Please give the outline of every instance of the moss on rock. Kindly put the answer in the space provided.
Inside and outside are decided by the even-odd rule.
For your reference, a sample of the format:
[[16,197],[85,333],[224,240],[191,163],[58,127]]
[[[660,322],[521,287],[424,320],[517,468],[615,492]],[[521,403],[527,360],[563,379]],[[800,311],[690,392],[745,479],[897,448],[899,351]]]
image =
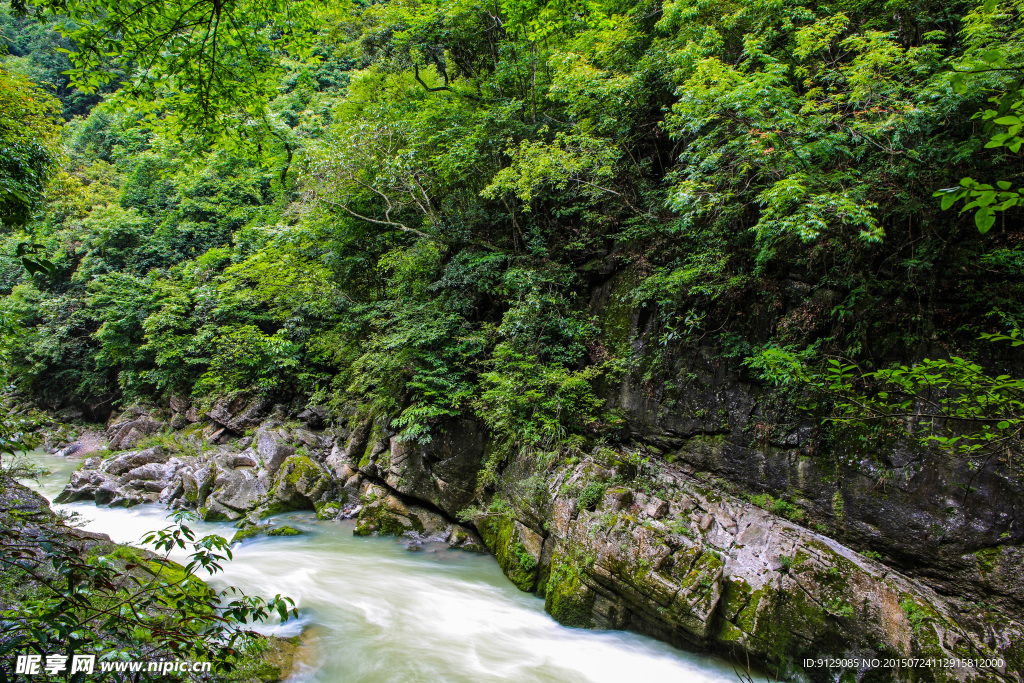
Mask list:
[[356,527],[353,533],[358,536],[400,536],[410,532],[422,534],[424,530],[424,526],[418,516],[411,512],[395,499],[388,497],[364,505],[358,517]]
[[546,584],[545,601],[545,608],[557,622],[567,626],[587,628],[594,626],[593,612],[596,595],[584,582],[581,568],[575,560],[564,554],[559,554],[553,559],[550,577]]
[[505,574],[514,585],[525,591],[532,591],[537,584],[539,559],[539,548],[533,551],[526,547],[536,545],[532,538],[527,538],[527,530],[512,518],[501,516],[491,516],[483,519],[478,525],[481,538],[497,559]]

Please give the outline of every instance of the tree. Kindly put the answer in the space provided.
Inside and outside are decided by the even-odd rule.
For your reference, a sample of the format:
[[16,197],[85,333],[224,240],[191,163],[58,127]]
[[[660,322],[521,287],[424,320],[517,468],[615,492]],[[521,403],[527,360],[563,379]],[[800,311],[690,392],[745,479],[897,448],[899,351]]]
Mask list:
[[71,85],[85,92],[92,92],[128,71],[117,98],[154,122],[169,117],[181,130],[204,131],[224,135],[233,130],[245,135],[267,132],[265,107],[281,72],[279,59],[283,51],[302,58],[311,58],[310,51],[324,13],[320,2],[279,0],[90,0],[68,3],[58,0],[15,0],[15,11],[56,15],[60,20],[57,28],[79,48],[71,53]]

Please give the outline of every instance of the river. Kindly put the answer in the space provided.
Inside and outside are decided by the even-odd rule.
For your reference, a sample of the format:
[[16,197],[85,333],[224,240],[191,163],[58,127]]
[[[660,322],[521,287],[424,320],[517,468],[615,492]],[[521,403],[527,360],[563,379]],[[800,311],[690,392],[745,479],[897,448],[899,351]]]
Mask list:
[[[308,533],[301,536],[250,539],[233,547],[234,559],[209,582],[218,587],[234,585],[251,594],[291,596],[299,607],[300,619],[264,629],[287,637],[311,628],[310,646],[304,650],[303,663],[288,681],[292,683],[435,683],[439,682],[620,683],[635,681],[686,683],[736,683],[740,680],[731,664],[713,656],[685,652],[646,637],[626,632],[573,629],[559,625],[544,612],[542,599],[519,591],[505,578],[493,557],[433,547],[410,551],[401,539],[354,537],[352,523],[316,520],[312,514],[294,513],[273,518]],[[99,508],[88,502],[53,506],[79,515],[84,529],[109,534],[115,541],[139,544],[143,533],[169,525],[164,510],[152,505],[123,509]],[[29,458],[50,471],[37,482],[26,482],[52,501],[81,460],[34,452]],[[230,538],[236,530],[229,524],[191,523],[200,534],[216,533]]]

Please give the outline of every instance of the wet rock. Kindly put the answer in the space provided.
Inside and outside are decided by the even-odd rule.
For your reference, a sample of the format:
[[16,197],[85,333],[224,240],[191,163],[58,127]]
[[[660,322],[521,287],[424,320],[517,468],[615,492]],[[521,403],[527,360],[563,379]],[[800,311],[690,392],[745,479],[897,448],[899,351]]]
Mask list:
[[205,507],[200,509],[203,519],[211,522],[222,521],[233,522],[242,518],[242,514],[224,505],[212,497],[208,499]]
[[[584,461],[570,469],[555,470],[547,488],[555,498],[541,510],[523,496],[508,496],[509,505],[476,521],[482,537],[509,578],[520,588],[544,594],[547,609],[559,622],[575,626],[635,630],[681,646],[716,649],[749,655],[752,661],[767,662],[783,676],[808,681],[802,663],[805,657],[841,656],[854,650],[864,657],[952,657],[971,652],[1018,658],[1014,643],[1024,632],[1023,626],[1004,615],[979,623],[976,612],[939,595],[923,584],[861,556],[841,544],[711,488],[675,470],[664,468],[647,480],[643,494],[627,484],[611,488],[592,512],[571,504],[598,470]],[[514,480],[498,482],[498,491],[518,485],[533,463],[520,455],[505,471]],[[935,681],[962,680],[955,671],[937,673]],[[991,629],[1001,634],[994,638],[979,636]],[[651,493],[652,481],[660,490]]]
[[491,549],[506,575],[516,586],[525,591],[532,591],[538,583],[538,572],[543,540],[540,534],[524,525],[514,518],[502,515],[494,515],[483,518],[477,525],[480,535],[487,547]]
[[427,444],[404,442],[392,437],[389,444],[390,454],[389,465],[384,475],[389,486],[402,493],[431,503],[453,517],[473,501],[476,491],[477,475],[482,465],[486,440],[485,432],[475,420],[453,420],[443,427],[443,431]]
[[266,534],[273,526],[267,522],[263,524],[253,524],[245,525],[235,533],[231,540],[233,544],[250,538],[254,538]]
[[421,539],[426,529],[420,517],[421,509],[412,509],[381,486],[370,485],[362,495],[363,504],[359,510],[357,524],[353,534],[363,536],[373,535],[386,536],[400,536],[409,534]]
[[209,507],[213,502],[242,514],[259,506],[268,493],[267,489],[256,473],[246,469],[239,470],[218,468],[216,473],[214,486],[207,499],[206,505]]
[[93,468],[87,468],[73,472],[69,482],[64,489],[54,500],[58,503],[68,503],[83,500],[95,500],[97,491],[101,486],[109,482],[108,488],[115,494],[119,483],[113,476],[98,471]]
[[319,503],[318,503],[316,508],[317,518],[323,520],[339,519],[342,511],[342,503],[335,501],[328,501]]
[[260,536],[275,537],[286,537],[304,535],[303,531],[287,525],[276,526],[268,523],[247,525],[236,532],[232,539],[232,544],[243,540]]
[[448,538],[448,544],[451,548],[479,553],[486,553],[487,549],[477,535],[464,527],[458,525],[454,525]]
[[120,489],[116,481],[112,480],[103,480],[93,492],[93,498],[98,506],[108,505],[120,496]]

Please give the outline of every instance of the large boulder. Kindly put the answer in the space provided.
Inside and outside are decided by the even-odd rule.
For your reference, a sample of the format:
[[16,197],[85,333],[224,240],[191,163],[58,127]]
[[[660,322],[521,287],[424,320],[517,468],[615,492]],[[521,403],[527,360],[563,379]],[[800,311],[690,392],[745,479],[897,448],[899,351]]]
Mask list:
[[118,476],[143,465],[154,463],[165,463],[170,458],[170,454],[163,448],[158,445],[144,450],[130,452],[105,460],[100,464],[99,469],[112,475]]
[[295,453],[295,449],[289,444],[280,430],[262,429],[256,435],[255,450],[262,465],[271,475],[275,475],[285,461]]
[[322,429],[329,423],[331,415],[329,410],[323,406],[313,405],[308,407],[298,415],[298,419],[306,423],[310,428],[315,430]]
[[[666,464],[653,469],[627,452],[595,456],[538,472],[533,458],[520,454],[507,466],[497,484],[500,497],[475,522],[506,574],[520,587],[545,596],[547,610],[561,623],[574,626],[635,630],[680,646],[723,651],[764,664],[788,679],[816,682],[841,678],[833,671],[803,668],[806,658],[906,659],[1005,658],[1008,672],[1024,668],[1024,651],[1018,647],[1024,628],[1009,615],[977,610],[819,534],[717,490]],[[929,681],[988,681],[990,671],[929,668]],[[891,672],[871,680],[917,680]]]
[[68,503],[83,500],[95,500],[97,490],[102,486],[108,484],[107,488],[116,491],[118,484],[116,477],[93,468],[80,469],[72,473],[70,480],[63,490],[54,500],[58,503]]
[[476,422],[467,418],[447,422],[429,444],[402,442],[396,436],[390,439],[390,458],[384,476],[389,486],[403,494],[428,501],[453,517],[472,502],[476,494],[478,473],[483,465],[486,442],[486,431]]
[[245,392],[240,392],[222,398],[216,401],[206,415],[209,419],[237,434],[241,434],[251,428],[256,426],[265,415],[270,404],[268,400],[260,395],[252,396]]
[[125,411],[121,418],[107,427],[105,435],[108,441],[108,449],[113,450],[124,450],[132,448],[139,444],[142,440],[159,432],[167,426],[164,422],[158,420],[146,413],[139,413],[144,409],[136,407]]
[[405,536],[418,543],[446,543],[451,547],[482,553],[485,548],[475,533],[460,525],[451,522],[439,514],[415,505],[407,504],[381,486],[367,485],[362,495],[363,504],[359,510],[354,534],[361,536]]
[[278,470],[273,487],[273,496],[267,511],[269,514],[290,510],[316,510],[316,504],[322,501],[332,488],[333,480],[329,472],[321,465],[304,455],[292,455],[285,460]]
[[265,482],[250,468],[237,469],[223,468],[218,468],[214,487],[206,502],[208,508],[215,502],[239,513],[244,514],[258,507],[263,501],[268,491]]

